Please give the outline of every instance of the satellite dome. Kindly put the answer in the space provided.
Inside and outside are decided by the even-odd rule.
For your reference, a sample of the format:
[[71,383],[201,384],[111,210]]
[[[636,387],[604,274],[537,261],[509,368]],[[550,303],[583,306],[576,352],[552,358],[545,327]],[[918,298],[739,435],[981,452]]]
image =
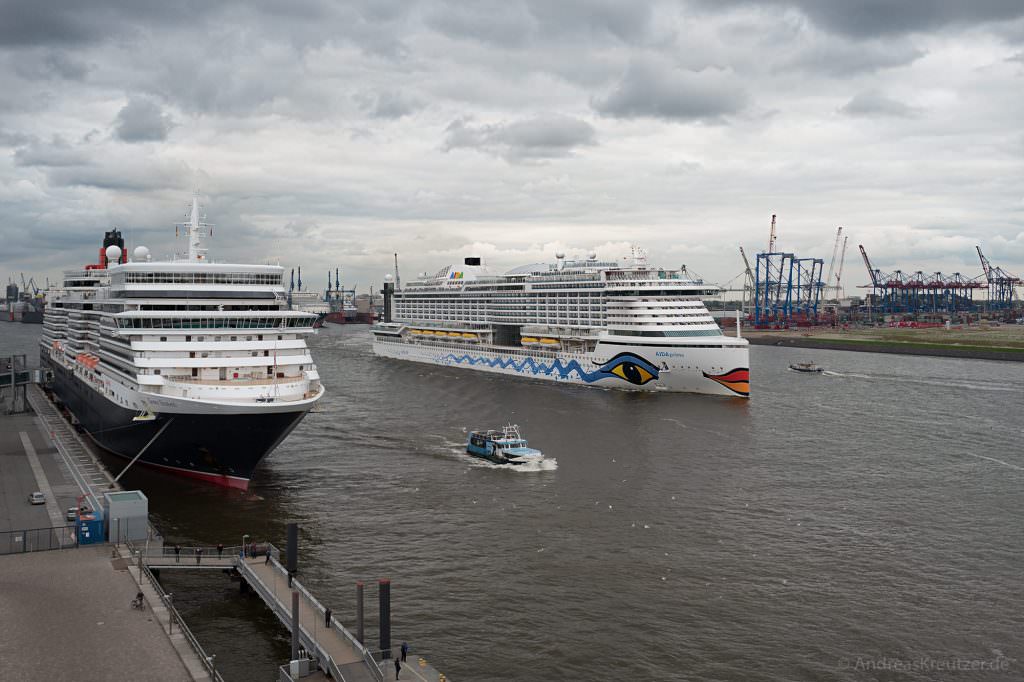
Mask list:
[[588,260],[592,260],[590,261],[596,260],[597,256],[596,252],[592,250],[590,251],[589,251],[587,256]]
[[108,262],[118,262],[121,256],[122,252],[121,248],[116,245],[111,245],[106,248],[105,253]]
[[394,279],[392,274],[388,273],[389,274],[385,274],[384,278],[385,282],[390,282]]
[[564,259],[566,254],[562,251],[557,251],[555,255],[556,259]]
[[150,254],[149,249],[145,246],[141,245],[136,247],[133,251],[133,258],[138,261],[143,261],[147,259]]

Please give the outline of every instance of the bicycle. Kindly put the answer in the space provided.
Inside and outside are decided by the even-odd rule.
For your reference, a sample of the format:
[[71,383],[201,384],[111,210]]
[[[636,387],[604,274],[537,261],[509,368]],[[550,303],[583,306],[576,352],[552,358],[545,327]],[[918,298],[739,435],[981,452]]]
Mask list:
[[144,597],[143,593],[139,592],[136,596],[131,602],[130,605],[132,609],[145,610],[145,604]]

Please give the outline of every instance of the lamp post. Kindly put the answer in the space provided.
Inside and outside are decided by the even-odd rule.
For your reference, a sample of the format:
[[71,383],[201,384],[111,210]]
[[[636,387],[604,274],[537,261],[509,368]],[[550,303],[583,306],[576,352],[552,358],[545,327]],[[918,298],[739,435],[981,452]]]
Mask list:
[[242,559],[244,560],[246,556],[246,547],[249,536],[247,533],[242,536]]

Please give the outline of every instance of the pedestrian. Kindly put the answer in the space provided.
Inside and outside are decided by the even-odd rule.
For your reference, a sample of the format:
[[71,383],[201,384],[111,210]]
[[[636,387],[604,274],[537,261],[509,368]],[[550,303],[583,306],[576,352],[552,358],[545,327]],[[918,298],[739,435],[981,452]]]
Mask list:
[[399,674],[401,669],[401,665],[400,661],[396,657],[395,661],[395,665],[396,675],[395,679],[398,680],[399,678]]
[[265,559],[265,565],[269,564],[272,556],[271,550],[269,546],[266,549],[265,554],[266,558]]
[[325,608],[325,627],[330,629],[331,622],[331,618],[332,612],[330,608]]
[[223,543],[218,543],[217,547],[218,557],[219,558],[223,557],[222,556],[223,551],[224,547]]
[[196,564],[200,564],[201,560],[202,553],[203,551],[201,547],[200,547],[195,550]]
[[173,547],[176,559],[176,563],[180,563],[180,553],[181,547],[177,544],[176,543]]
[[407,643],[403,641],[401,648],[401,661],[406,663],[407,658],[407,654],[409,650],[409,647]]

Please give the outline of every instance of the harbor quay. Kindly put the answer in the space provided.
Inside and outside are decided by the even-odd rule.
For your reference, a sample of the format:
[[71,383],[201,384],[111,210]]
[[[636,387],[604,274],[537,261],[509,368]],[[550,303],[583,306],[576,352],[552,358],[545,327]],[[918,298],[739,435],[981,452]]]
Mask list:
[[[0,678],[14,680],[63,677],[72,668],[79,680],[137,679],[142,680],[223,680],[216,666],[216,653],[206,651],[174,607],[173,598],[160,583],[160,574],[167,571],[214,571],[239,584],[239,593],[259,597],[293,637],[289,663],[267,673],[281,681],[323,679],[378,682],[391,678],[393,662],[402,653],[391,645],[390,581],[381,580],[377,589],[380,641],[371,646],[365,642],[363,583],[358,583],[358,612],[346,628],[339,614],[332,615],[297,578],[298,526],[290,523],[286,550],[280,550],[272,544],[183,548],[166,546],[158,531],[149,522],[146,496],[140,491],[126,491],[98,459],[92,445],[75,432],[38,386],[28,385],[25,392],[26,412],[0,414],[0,672]],[[446,682],[446,678],[421,657],[411,657],[403,665],[401,679],[423,682]],[[140,504],[147,510],[141,520],[122,510]]]

